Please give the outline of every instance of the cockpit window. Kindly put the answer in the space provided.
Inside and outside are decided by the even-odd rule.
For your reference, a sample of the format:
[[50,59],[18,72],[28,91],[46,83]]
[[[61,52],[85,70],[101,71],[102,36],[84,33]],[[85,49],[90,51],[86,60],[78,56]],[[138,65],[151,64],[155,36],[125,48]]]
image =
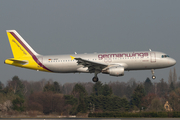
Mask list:
[[163,58],[169,57],[169,55],[162,55],[162,59]]

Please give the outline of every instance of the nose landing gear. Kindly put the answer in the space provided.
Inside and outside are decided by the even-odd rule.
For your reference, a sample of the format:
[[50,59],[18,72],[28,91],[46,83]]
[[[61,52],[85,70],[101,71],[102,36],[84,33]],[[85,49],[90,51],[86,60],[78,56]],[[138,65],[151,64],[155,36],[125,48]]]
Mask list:
[[154,74],[154,69],[151,69],[152,77],[153,80],[157,78],[156,77]]
[[156,76],[154,75],[153,74],[152,79],[156,79]]

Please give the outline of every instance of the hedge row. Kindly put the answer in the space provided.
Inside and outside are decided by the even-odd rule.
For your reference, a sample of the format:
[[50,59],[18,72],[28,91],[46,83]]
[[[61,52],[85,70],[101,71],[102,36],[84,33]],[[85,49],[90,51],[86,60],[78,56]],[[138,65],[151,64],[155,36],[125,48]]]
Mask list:
[[180,117],[180,112],[139,112],[135,113],[123,112],[106,112],[102,113],[89,113],[88,117]]

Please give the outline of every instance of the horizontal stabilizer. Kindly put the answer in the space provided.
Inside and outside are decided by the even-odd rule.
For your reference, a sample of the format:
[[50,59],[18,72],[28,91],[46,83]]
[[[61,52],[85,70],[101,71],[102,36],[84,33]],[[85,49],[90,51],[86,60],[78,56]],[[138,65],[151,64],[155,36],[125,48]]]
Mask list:
[[18,59],[10,58],[11,59],[6,59],[5,62],[6,64],[10,62],[15,62],[21,64],[25,64],[29,62],[27,61]]

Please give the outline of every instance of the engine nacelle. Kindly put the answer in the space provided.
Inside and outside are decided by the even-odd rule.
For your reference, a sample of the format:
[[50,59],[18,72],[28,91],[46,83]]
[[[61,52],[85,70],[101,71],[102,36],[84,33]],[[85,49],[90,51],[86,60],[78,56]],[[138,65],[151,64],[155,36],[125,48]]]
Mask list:
[[104,71],[101,72],[107,74],[108,74],[112,76],[123,76],[124,74],[124,67],[118,66],[116,67],[111,67],[108,69]]

